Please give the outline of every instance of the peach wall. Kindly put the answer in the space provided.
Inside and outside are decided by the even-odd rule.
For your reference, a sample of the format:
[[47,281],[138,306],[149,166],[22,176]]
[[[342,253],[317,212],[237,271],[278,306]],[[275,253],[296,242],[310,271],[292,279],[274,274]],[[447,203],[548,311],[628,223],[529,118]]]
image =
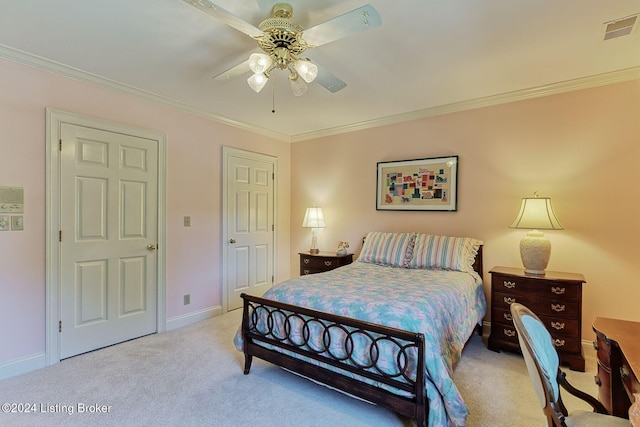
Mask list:
[[[521,266],[518,245],[526,231],[508,228],[518,211],[521,198],[532,196],[534,191],[551,198],[557,214],[566,230],[545,232],[552,243],[552,253],[548,270],[584,273],[587,282],[584,287],[583,339],[592,339],[591,324],[596,316],[613,317],[640,321],[638,306],[640,287],[636,267],[640,258],[638,219],[640,215],[640,167],[640,80],[452,114],[297,143],[292,149],[292,259],[292,275],[298,275],[296,252],[309,248],[310,232],[300,227],[306,206],[315,203],[323,208],[327,225],[319,235],[320,250],[335,250],[337,240],[347,240],[357,253],[363,235],[370,230],[391,231],[424,231],[442,234],[473,236],[483,240],[485,272],[495,265]],[[401,212],[375,211],[376,162],[449,155],[459,155],[458,212]],[[485,288],[489,296],[489,275],[485,273]]]
[[[162,132],[167,135],[167,239],[166,290],[168,319],[220,306],[222,302],[221,243],[221,191],[222,145],[271,155],[278,158],[278,210],[277,253],[290,254],[289,222],[290,144],[271,139],[198,117],[136,97],[82,83],[8,61],[0,61],[0,186],[19,186],[25,189],[24,232],[0,232],[0,363],[43,353],[45,349],[45,129],[45,108],[49,107]],[[287,278],[290,270],[289,256],[279,257],[276,268],[278,281]],[[191,215],[191,228],[182,227],[184,215]],[[191,305],[183,306],[182,295],[191,294]]]

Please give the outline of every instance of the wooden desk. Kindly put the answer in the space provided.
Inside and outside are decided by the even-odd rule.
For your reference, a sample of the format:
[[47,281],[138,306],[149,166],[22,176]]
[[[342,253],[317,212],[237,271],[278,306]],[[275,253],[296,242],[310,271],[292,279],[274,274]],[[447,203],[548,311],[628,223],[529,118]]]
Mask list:
[[596,341],[594,345],[597,352],[598,364],[598,372],[595,379],[599,389],[599,399],[611,414],[617,416],[625,418],[629,418],[629,407],[634,401],[633,393],[640,393],[640,348],[640,322],[635,322],[604,318],[597,318],[593,324],[593,329],[596,334]]

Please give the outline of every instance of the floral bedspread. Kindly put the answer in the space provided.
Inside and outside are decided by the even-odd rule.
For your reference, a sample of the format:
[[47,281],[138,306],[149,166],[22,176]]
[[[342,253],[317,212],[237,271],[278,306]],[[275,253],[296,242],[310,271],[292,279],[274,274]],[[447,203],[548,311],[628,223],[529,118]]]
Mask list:
[[[425,334],[426,390],[429,402],[429,426],[465,426],[468,410],[452,378],[453,367],[460,358],[464,345],[484,316],[486,309],[486,301],[481,280],[478,275],[452,271],[415,269],[385,267],[362,262],[354,263],[328,272],[291,279],[275,286],[263,294],[265,298],[314,309],[413,332],[419,332]],[[239,332],[234,339],[237,348],[242,351],[242,338]]]

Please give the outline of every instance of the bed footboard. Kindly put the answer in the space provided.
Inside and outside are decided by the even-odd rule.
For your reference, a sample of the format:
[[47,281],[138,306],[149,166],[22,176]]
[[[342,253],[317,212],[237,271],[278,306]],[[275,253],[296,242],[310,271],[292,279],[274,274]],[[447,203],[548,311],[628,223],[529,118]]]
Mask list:
[[[418,426],[426,426],[428,408],[425,392],[425,339],[423,334],[400,330],[266,299],[242,294],[243,306],[242,332],[245,359],[244,374],[249,373],[253,356],[257,357],[347,393],[388,408],[404,416],[418,420]],[[382,367],[379,358],[383,346],[387,351],[391,348],[396,360],[392,371]],[[317,348],[310,344],[310,330],[322,337],[323,345]],[[367,342],[363,349],[354,350],[354,341]],[[362,364],[362,358],[355,355],[356,350],[361,355],[368,352],[367,363]],[[342,351],[331,351],[337,345]],[[292,333],[297,328],[303,335]]]

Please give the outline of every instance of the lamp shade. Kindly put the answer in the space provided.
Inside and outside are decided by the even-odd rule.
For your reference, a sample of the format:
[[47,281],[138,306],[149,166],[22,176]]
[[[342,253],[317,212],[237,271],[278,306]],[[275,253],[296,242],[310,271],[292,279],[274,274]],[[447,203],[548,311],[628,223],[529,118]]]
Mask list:
[[562,230],[563,227],[556,216],[552,207],[550,198],[536,198],[523,198],[520,210],[516,218],[510,227],[521,229],[535,229]]
[[309,228],[325,228],[326,225],[322,211],[321,207],[307,207],[303,222],[302,227]]

